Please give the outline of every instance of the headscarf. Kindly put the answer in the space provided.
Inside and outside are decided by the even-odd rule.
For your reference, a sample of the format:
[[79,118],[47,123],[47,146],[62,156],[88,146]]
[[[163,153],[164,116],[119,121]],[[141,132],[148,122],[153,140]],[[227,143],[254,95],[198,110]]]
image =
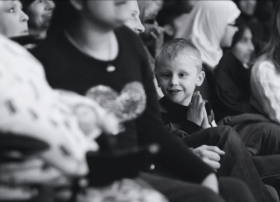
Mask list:
[[191,40],[194,45],[200,50],[202,56],[203,62],[210,66],[214,68],[218,63],[221,58],[223,53],[220,44],[224,36],[226,29],[227,24],[233,23],[240,14],[240,12],[237,7],[235,3],[229,0],[223,1],[219,0],[213,1],[207,0],[209,1],[197,1],[192,10],[189,14],[184,14],[179,20],[182,25],[174,37],[179,38],[184,38],[187,40]]

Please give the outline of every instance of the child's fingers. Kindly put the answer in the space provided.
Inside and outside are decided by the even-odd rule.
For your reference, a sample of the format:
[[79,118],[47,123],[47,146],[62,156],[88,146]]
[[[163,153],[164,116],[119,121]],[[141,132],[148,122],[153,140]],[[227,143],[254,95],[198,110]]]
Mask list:
[[197,94],[198,98],[198,103],[199,103],[203,102],[202,97],[199,91],[198,92]]
[[199,104],[199,111],[201,116],[203,117],[204,116],[204,112],[205,104],[206,103],[202,102]]
[[225,153],[222,149],[221,151],[217,146],[207,146],[207,148],[206,149],[210,151],[212,151],[220,155],[225,155]]
[[198,103],[199,100],[198,93],[196,92],[193,94],[192,101],[194,107],[198,107],[199,105],[198,106],[199,102]]

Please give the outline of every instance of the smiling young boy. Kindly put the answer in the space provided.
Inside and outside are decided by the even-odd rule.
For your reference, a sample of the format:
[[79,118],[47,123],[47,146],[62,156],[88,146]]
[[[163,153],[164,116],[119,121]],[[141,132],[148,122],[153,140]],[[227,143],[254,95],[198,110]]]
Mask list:
[[214,119],[214,115],[208,103],[203,100],[199,92],[194,93],[195,89],[203,83],[206,74],[202,70],[202,61],[200,53],[196,47],[192,44],[183,39],[175,39],[164,45],[164,46],[158,54],[156,60],[156,76],[160,87],[164,95],[160,102],[162,117],[166,125],[168,125],[171,130],[176,131],[180,130],[190,134],[198,131],[204,128],[208,128],[212,126],[216,126]]
[[[208,103],[203,100],[199,92],[195,92],[196,87],[200,86],[204,82],[205,74],[202,70],[202,61],[200,53],[194,45],[183,39],[173,39],[165,44],[157,54],[155,71],[158,84],[165,96],[159,100],[162,118],[167,128],[182,139],[183,142],[191,148],[194,148],[193,152],[214,169],[216,169],[219,176],[231,176],[241,179],[248,184],[254,194],[260,201],[268,201],[271,197],[260,180],[247,149],[244,145],[236,132],[232,128],[221,126],[215,127],[214,115]],[[259,180],[255,183],[253,179]]]

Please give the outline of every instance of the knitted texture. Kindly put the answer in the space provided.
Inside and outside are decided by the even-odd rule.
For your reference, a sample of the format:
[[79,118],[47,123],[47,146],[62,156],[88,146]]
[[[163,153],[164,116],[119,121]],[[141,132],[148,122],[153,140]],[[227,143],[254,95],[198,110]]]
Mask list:
[[276,70],[275,66],[271,62],[267,61],[258,61],[254,66],[251,73],[251,82],[252,98],[251,103],[259,110],[269,117],[273,121],[280,124],[280,74]]

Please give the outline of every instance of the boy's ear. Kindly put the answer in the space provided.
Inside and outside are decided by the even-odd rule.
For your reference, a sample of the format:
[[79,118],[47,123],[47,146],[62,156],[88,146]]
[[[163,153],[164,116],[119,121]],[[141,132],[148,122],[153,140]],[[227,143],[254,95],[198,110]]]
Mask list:
[[198,76],[197,78],[196,85],[197,87],[201,86],[205,78],[205,72],[203,71],[201,71]]
[[163,26],[164,28],[164,30],[167,35],[172,37],[173,35],[174,37],[175,31],[174,29],[171,25],[167,24]]
[[75,9],[79,11],[83,9],[83,3],[82,2],[84,1],[78,0],[70,0],[70,2]]

